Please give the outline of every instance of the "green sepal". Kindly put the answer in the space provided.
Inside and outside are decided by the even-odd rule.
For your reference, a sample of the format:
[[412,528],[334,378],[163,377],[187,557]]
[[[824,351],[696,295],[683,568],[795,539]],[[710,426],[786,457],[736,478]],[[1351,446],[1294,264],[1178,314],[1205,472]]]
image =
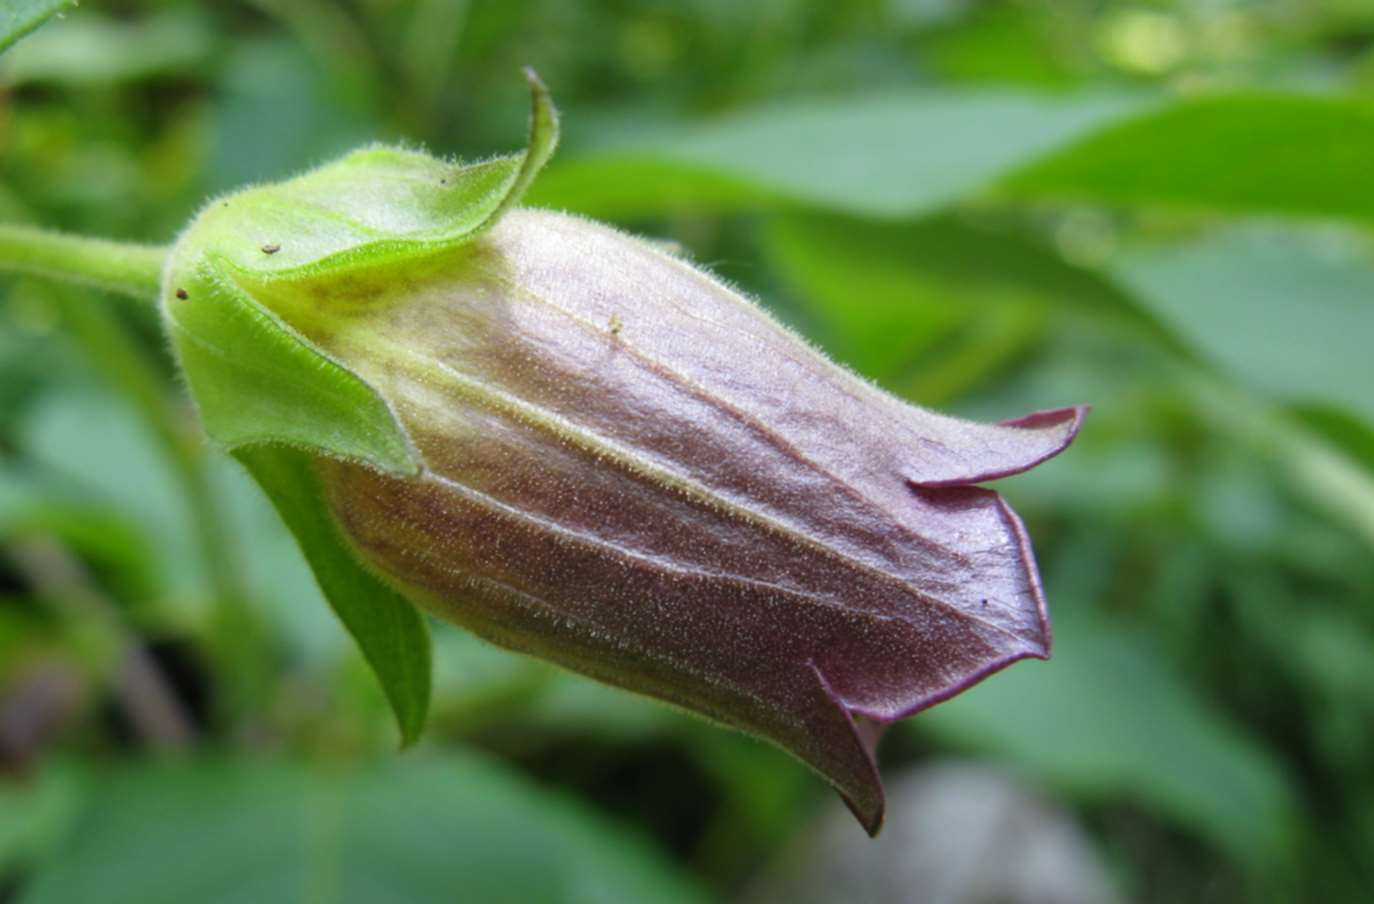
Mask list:
[[544,86],[532,72],[527,73],[533,95],[529,146],[522,152],[468,165],[457,165],[416,151],[384,146],[365,147],[290,181],[248,190],[208,206],[193,227],[193,242],[200,248],[213,249],[231,269],[261,281],[311,276],[449,248],[472,240],[515,204],[552,154],[558,138],[557,116]]
[[335,457],[361,461],[391,473],[416,474],[421,465],[404,431],[385,400],[360,377],[331,359],[269,305],[300,280],[318,281],[364,267],[389,265],[470,242],[515,204],[554,150],[558,133],[557,116],[543,84],[528,71],[533,98],[529,146],[520,153],[462,167],[417,152],[383,147],[366,148],[290,181],[249,189],[211,203],[177,241],[163,278],[163,315],[209,437],[230,449],[258,443],[280,443]]
[[365,461],[382,470],[405,475],[419,471],[418,459],[389,406],[371,386],[345,367],[328,358],[272,312],[255,301],[209,260],[197,272],[174,289],[175,315],[168,318],[168,328],[207,434],[230,450],[262,443],[278,443],[354,460]]
[[309,455],[290,447],[258,445],[236,449],[234,454],[263,488],[297,540],[324,595],[357,644],[380,683],[397,720],[404,747],[416,742],[427,718],[431,689],[432,652],[428,624],[413,604],[361,565],[338,529],[324,499],[318,475]]

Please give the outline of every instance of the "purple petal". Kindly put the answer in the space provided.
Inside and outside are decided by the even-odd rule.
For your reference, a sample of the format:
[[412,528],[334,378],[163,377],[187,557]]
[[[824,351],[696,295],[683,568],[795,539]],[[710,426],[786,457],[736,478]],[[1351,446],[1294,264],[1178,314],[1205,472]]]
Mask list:
[[882,822],[883,793],[872,752],[885,725],[938,702],[1018,659],[1049,655],[1046,608],[1024,528],[998,494],[968,484],[1024,470],[1064,449],[1079,427],[1083,408],[1044,412],[996,426],[971,423],[906,405],[831,363],[726,286],[648,245],[596,224],[549,213],[517,210],[470,249],[407,271],[407,281],[356,274],[328,294],[347,321],[310,337],[369,380],[392,404],[428,468],[419,479],[390,477],[351,463],[321,462],[333,506],[356,548],[377,570],[442,615],[489,639],[767,738],[793,753],[834,783],[870,833]]
[[[1022,473],[1062,452],[1075,438],[1088,411],[1088,406],[1074,406],[1035,412],[993,425],[971,424],[954,428],[962,441],[955,452],[936,460],[926,461],[906,473],[913,484],[926,487],[944,487],[974,484]],[[951,430],[947,423],[942,431],[932,423],[933,432],[949,434]]]

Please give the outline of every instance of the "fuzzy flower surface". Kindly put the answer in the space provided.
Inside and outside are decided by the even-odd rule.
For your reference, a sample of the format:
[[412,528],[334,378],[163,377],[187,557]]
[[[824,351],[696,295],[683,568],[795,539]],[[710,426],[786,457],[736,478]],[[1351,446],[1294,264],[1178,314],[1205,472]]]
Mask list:
[[254,188],[210,204],[180,240],[164,281],[164,318],[208,432],[238,455],[277,503],[334,605],[383,681],[408,737],[423,718],[429,649],[415,605],[492,641],[772,741],[831,781],[870,833],[883,822],[883,792],[873,753],[884,726],[941,701],[1020,658],[1048,656],[1051,632],[1026,530],[1002,497],[978,484],[1027,470],[1062,451],[1078,431],[1085,410],[1067,407],[989,425],[963,421],[904,403],[832,363],[738,292],[659,246],[577,217],[515,205],[552,148],[557,118],[536,79],[531,147],[522,154],[462,167],[410,151],[371,147],[286,183]]

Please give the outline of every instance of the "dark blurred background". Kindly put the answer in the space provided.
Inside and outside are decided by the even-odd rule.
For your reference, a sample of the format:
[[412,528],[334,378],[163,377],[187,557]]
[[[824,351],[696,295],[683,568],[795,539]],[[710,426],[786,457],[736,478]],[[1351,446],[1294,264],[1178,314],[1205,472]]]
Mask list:
[[988,420],[1084,401],[1095,409],[1080,440],[1062,459],[1000,485],[1032,529],[1055,621],[1055,659],[1021,664],[891,731],[882,751],[892,802],[884,836],[871,843],[824,784],[776,749],[484,645],[437,624],[437,690],[431,726],[419,748],[402,753],[383,699],[261,494],[228,459],[201,449],[152,312],[134,303],[7,277],[0,284],[0,902],[522,901],[1365,901],[1374,896],[1374,425],[1374,103],[1374,6],[1362,0],[1199,0],[1193,3],[933,0],[425,0],[87,1],[0,57],[0,219],[164,244],[210,194],[295,173],[366,141],[402,142],[469,159],[520,147],[529,105],[519,67],[535,66],[564,112],[564,145],[530,198],[674,241],[854,369],[914,402]]

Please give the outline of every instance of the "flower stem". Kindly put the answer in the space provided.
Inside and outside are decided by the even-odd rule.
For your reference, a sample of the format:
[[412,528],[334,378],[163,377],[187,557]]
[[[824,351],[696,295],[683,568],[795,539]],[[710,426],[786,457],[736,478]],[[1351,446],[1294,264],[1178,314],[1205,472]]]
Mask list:
[[162,266],[168,252],[166,247],[113,241],[76,236],[14,224],[0,224],[0,270],[45,277],[72,284],[96,288],[148,301],[156,299],[160,286]]

